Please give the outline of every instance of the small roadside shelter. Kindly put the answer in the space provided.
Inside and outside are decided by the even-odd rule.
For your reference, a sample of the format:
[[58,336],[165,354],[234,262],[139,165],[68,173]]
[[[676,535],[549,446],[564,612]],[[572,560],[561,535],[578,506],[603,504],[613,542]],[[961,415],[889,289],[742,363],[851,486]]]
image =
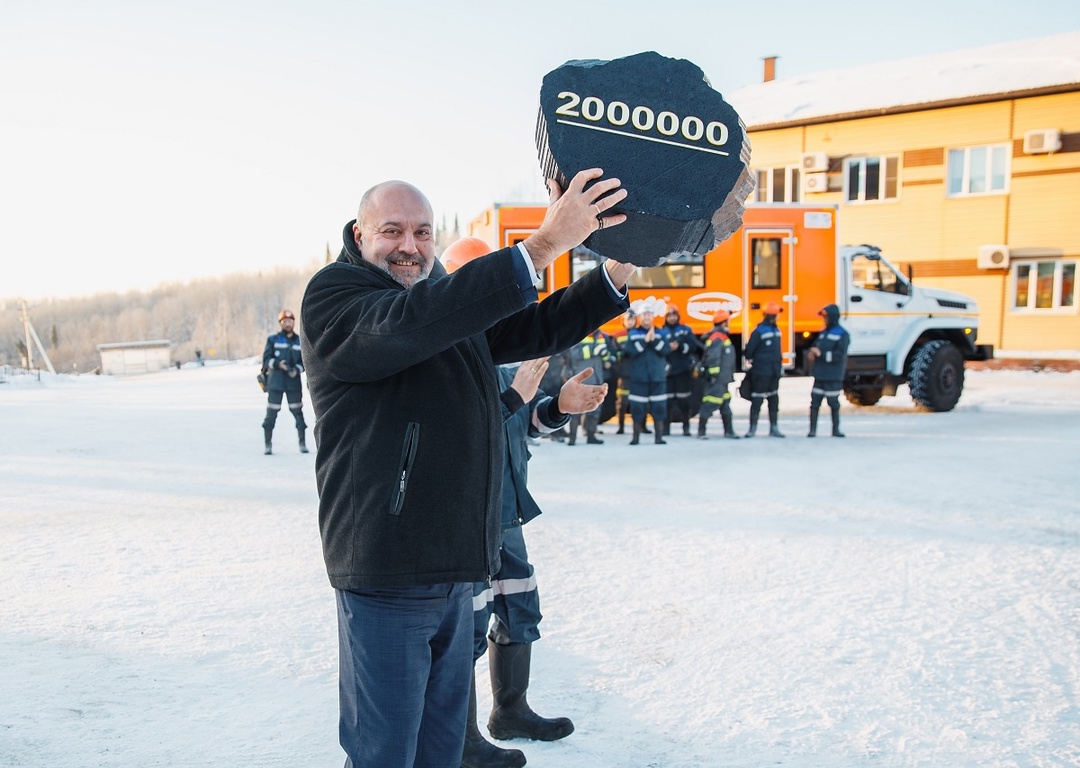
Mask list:
[[155,372],[167,368],[171,365],[171,340],[150,340],[100,344],[96,347],[101,355],[101,372],[108,375],[130,375]]

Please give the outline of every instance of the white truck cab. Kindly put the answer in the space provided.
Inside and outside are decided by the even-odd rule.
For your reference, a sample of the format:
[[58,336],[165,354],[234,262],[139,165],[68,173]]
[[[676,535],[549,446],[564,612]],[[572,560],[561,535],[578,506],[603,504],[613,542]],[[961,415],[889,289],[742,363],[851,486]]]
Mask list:
[[964,381],[964,360],[984,359],[985,353],[976,346],[978,307],[973,298],[958,293],[919,286],[888,262],[875,245],[857,245],[840,247],[838,299],[844,325],[851,337],[845,381],[845,394],[852,403],[871,406],[884,395],[894,395],[898,385],[907,382],[913,399],[924,408],[934,411],[950,411],[960,398]]

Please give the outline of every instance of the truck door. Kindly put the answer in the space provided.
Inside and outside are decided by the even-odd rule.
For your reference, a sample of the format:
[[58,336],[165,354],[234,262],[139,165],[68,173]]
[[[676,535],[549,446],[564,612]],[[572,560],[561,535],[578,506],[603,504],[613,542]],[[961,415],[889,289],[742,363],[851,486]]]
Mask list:
[[[910,302],[910,284],[873,249],[850,251],[847,261],[849,306],[846,327],[851,336],[851,355],[892,355],[901,331],[911,327],[904,317],[909,314],[907,306]],[[892,370],[894,361],[888,358],[887,364]]]
[[783,309],[777,319],[777,325],[781,335],[783,364],[785,368],[792,368],[795,362],[794,343],[794,304],[795,298],[793,280],[794,268],[792,244],[794,240],[793,229],[744,229],[744,268],[743,305],[747,308],[744,319],[744,345],[752,330],[762,319],[762,308],[770,301],[776,301]]

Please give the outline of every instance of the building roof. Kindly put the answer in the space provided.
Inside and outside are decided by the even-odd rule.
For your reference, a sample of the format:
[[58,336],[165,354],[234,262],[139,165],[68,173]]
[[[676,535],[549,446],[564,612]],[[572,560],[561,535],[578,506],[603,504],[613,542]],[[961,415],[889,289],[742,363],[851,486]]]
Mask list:
[[727,101],[738,111],[748,129],[805,124],[930,108],[956,103],[978,103],[1028,93],[1080,90],[1080,30],[1050,36],[952,52],[864,65],[754,84],[726,94]]
[[101,350],[141,348],[169,347],[172,343],[171,340],[158,340],[136,341],[98,344],[96,349]]

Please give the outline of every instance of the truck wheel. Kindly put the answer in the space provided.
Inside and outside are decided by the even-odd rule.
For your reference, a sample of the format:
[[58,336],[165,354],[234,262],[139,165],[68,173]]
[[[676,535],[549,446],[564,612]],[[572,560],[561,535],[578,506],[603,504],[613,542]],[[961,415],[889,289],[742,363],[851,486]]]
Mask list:
[[909,376],[909,386],[912,397],[918,405],[930,411],[941,412],[952,410],[960,398],[964,381],[964,363],[962,354],[953,344],[944,340],[934,340],[924,345],[916,352]]
[[850,403],[860,406],[871,406],[877,403],[883,395],[883,388],[879,386],[869,386],[859,387],[851,383],[845,383],[844,388],[844,393],[846,398]]

